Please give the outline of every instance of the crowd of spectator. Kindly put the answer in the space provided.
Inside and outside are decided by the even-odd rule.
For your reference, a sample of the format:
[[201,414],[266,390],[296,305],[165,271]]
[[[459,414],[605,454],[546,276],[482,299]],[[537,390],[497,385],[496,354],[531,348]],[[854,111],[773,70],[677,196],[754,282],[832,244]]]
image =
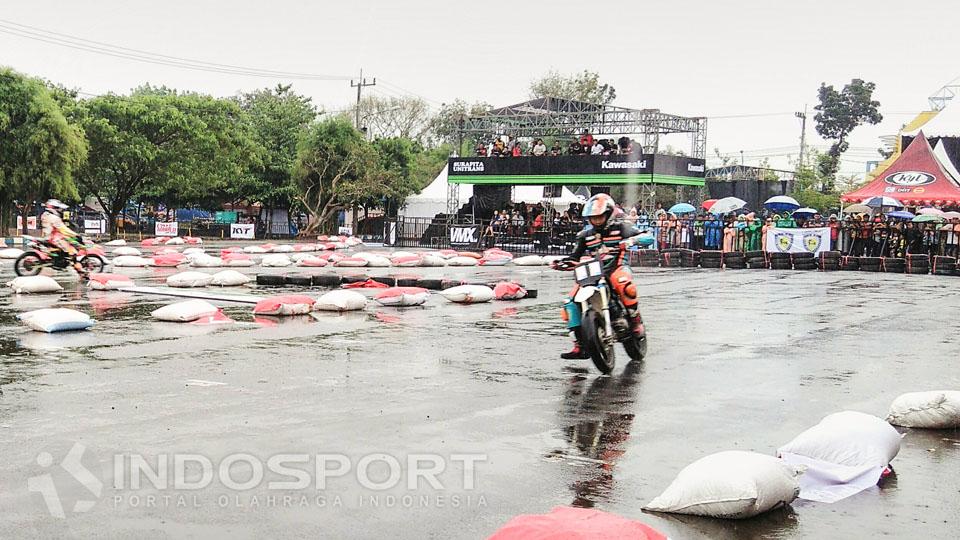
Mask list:
[[573,140],[564,148],[559,141],[555,140],[549,148],[541,137],[526,143],[520,141],[513,136],[503,135],[488,143],[479,143],[474,150],[478,157],[512,157],[531,156],[535,157],[569,155],[629,155],[640,151],[640,146],[630,138],[625,136],[618,139],[598,139],[585,130],[579,137]]

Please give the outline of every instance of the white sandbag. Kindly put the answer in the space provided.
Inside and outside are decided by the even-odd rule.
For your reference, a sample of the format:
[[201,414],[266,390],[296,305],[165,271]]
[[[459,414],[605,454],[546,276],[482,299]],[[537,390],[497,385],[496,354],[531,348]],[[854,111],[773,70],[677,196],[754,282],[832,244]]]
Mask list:
[[771,456],[747,451],[725,451],[709,455],[694,462],[683,469],[665,491],[645,506],[644,510],[734,519],[748,518],[791,503],[797,497],[800,490],[798,479],[802,469],[791,466]]
[[339,259],[334,262],[334,266],[341,267],[363,267],[367,266],[368,262],[367,260],[359,257],[349,257],[345,258]]
[[171,287],[203,287],[208,285],[211,283],[212,275],[202,272],[188,271],[179,273],[169,276],[166,280],[166,284]]
[[414,253],[406,251],[396,251],[392,252],[389,256],[390,259],[405,257],[417,257],[418,255]]
[[315,299],[311,297],[303,295],[279,295],[261,299],[254,307],[254,315],[284,316],[299,315],[306,314],[313,310]]
[[541,266],[546,264],[543,257],[536,255],[529,255],[527,256],[521,257],[513,259],[513,264],[519,266]]
[[506,265],[512,261],[508,258],[489,258],[479,259],[478,264],[482,266],[502,266]]
[[368,255],[367,257],[363,257],[367,260],[367,267],[391,267],[391,261],[387,258],[382,256],[376,255]]
[[271,250],[272,253],[289,253],[294,251],[293,245],[281,244],[273,247]]
[[185,243],[185,239],[178,237],[175,237],[168,239],[165,244],[166,245],[181,245]]
[[64,331],[83,330],[93,326],[94,322],[87,314],[75,310],[63,308],[51,308],[31,311],[19,315],[16,317],[33,330],[51,333]]
[[17,248],[7,248],[3,249],[0,249],[0,259],[16,259],[20,257],[24,252],[24,251]]
[[193,247],[184,249],[182,253],[186,256],[192,256],[205,254],[205,250],[202,248]]
[[191,266],[195,267],[204,268],[223,267],[223,260],[219,257],[215,257],[204,254],[195,256],[191,259]]
[[103,245],[112,247],[115,246],[125,246],[127,243],[125,239],[116,239],[107,242]]
[[112,255],[117,256],[141,256],[141,251],[133,247],[125,247],[118,247],[112,250]]
[[442,290],[439,294],[451,301],[457,303],[475,303],[490,302],[494,297],[494,291],[489,287],[481,285],[462,285]]
[[876,416],[854,411],[844,411],[826,416],[821,422],[803,432],[778,450],[778,455],[788,463],[807,467],[807,471],[800,483],[801,487],[800,498],[828,503],[836,502],[877,484],[889,464],[900,451],[901,435],[889,424]]
[[224,262],[224,266],[231,267],[250,267],[255,265],[257,263],[252,259],[230,259]]
[[313,309],[320,311],[344,311],[359,310],[364,308],[367,301],[365,296],[355,291],[349,290],[336,290],[324,294],[314,304]]
[[427,267],[441,267],[447,265],[447,259],[439,255],[435,254],[425,254],[421,256],[420,266]]
[[118,256],[111,260],[111,265],[118,267],[144,267],[148,266],[152,263],[151,259],[138,256]]
[[150,314],[154,318],[162,321],[175,322],[190,322],[216,314],[218,310],[217,307],[203,300],[194,299],[168,305],[155,310]]
[[416,287],[392,287],[379,292],[373,297],[377,302],[385,306],[398,306],[398,307],[423,305],[429,297],[430,293],[427,289]]
[[363,243],[360,239],[355,237],[351,237],[351,238],[346,239],[345,244],[352,247],[363,245]]
[[310,256],[299,259],[296,265],[303,267],[323,267],[329,263],[325,260],[315,256]]
[[265,255],[261,261],[261,266],[268,267],[284,267],[293,264],[289,257],[284,254],[272,254],[270,255]]
[[943,429],[960,428],[960,391],[937,390],[933,391],[914,392],[902,394],[894,400],[890,407],[887,420],[892,425],[914,428]]
[[261,254],[266,253],[269,251],[261,246],[251,245],[252,246],[247,246],[243,248],[243,252],[249,254]]
[[218,286],[239,286],[250,282],[251,278],[246,275],[234,270],[226,270],[213,274],[208,284]]
[[25,293],[57,293],[64,289],[54,279],[48,276],[39,276],[25,276],[17,277],[7,283],[7,286],[13,289],[13,292],[18,294]]
[[446,260],[447,266],[476,266],[478,263],[478,259],[472,257],[462,256],[456,256],[450,258]]
[[289,256],[291,260],[295,263],[299,263],[300,261],[308,258],[315,257],[312,253],[304,252],[298,252]]
[[134,286],[134,282],[129,276],[106,273],[94,273],[89,275],[87,283],[91,290],[115,290],[124,287],[129,287]]

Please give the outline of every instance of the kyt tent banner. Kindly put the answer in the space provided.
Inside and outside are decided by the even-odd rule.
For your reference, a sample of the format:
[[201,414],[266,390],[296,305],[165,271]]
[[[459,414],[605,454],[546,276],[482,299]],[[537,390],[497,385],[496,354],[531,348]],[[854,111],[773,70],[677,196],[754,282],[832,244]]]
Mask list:
[[772,228],[767,232],[765,251],[770,252],[793,253],[812,253],[816,254],[830,250],[830,227],[820,228],[802,228],[798,229],[782,228]]

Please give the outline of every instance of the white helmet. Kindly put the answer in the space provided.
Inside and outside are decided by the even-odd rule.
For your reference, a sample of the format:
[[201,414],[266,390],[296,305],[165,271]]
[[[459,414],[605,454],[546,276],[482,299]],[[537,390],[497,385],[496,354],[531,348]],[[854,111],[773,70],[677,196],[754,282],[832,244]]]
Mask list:
[[48,199],[44,205],[47,210],[58,212],[58,213],[69,208],[69,206],[56,199]]

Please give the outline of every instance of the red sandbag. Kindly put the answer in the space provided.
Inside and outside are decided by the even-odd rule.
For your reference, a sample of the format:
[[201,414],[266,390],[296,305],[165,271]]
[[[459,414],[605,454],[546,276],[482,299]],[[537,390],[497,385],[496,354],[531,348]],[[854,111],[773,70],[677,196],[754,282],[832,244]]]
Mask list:
[[327,235],[322,235],[318,236],[318,241],[322,242],[326,242],[329,240],[329,236]]
[[357,282],[346,284],[340,286],[345,289],[370,288],[379,288],[377,289],[389,288],[390,286],[384,283],[376,281],[371,279],[367,279],[366,281],[361,282]]
[[265,298],[257,303],[254,308],[254,314],[261,315],[296,315],[309,313],[313,308],[315,301],[312,297],[301,295],[279,295]]
[[456,256],[468,257],[476,259],[481,259],[484,257],[480,254],[475,252],[456,252]]
[[631,540],[667,540],[667,536],[643,523],[598,510],[569,507],[555,507],[549,514],[516,516],[491,536],[487,540],[583,540],[606,539]]
[[494,288],[494,297],[498,300],[518,300],[526,297],[527,292],[523,287],[516,283],[510,282],[498,282]]
[[512,259],[513,255],[510,253],[505,251],[498,248],[494,248],[483,251],[483,259],[496,259],[503,258]]
[[301,259],[297,264],[298,266],[307,267],[323,267],[328,264],[327,260],[317,257],[307,257],[309,258]]
[[186,236],[182,238],[186,244],[196,245],[202,243],[202,239],[198,237]]
[[229,253],[244,253],[243,248],[234,246],[236,247],[234,247],[226,248],[221,250],[221,257]]
[[161,255],[152,257],[152,266],[161,267],[175,267],[184,263],[185,259],[182,255],[177,256],[169,255]]
[[148,238],[141,241],[141,245],[147,247],[159,245],[163,243],[163,239],[159,238]]
[[316,251],[316,246],[312,244],[294,244],[293,248],[294,252],[309,252]]
[[102,257],[106,256],[104,248],[96,245],[86,248],[86,253],[92,255],[97,255]]

